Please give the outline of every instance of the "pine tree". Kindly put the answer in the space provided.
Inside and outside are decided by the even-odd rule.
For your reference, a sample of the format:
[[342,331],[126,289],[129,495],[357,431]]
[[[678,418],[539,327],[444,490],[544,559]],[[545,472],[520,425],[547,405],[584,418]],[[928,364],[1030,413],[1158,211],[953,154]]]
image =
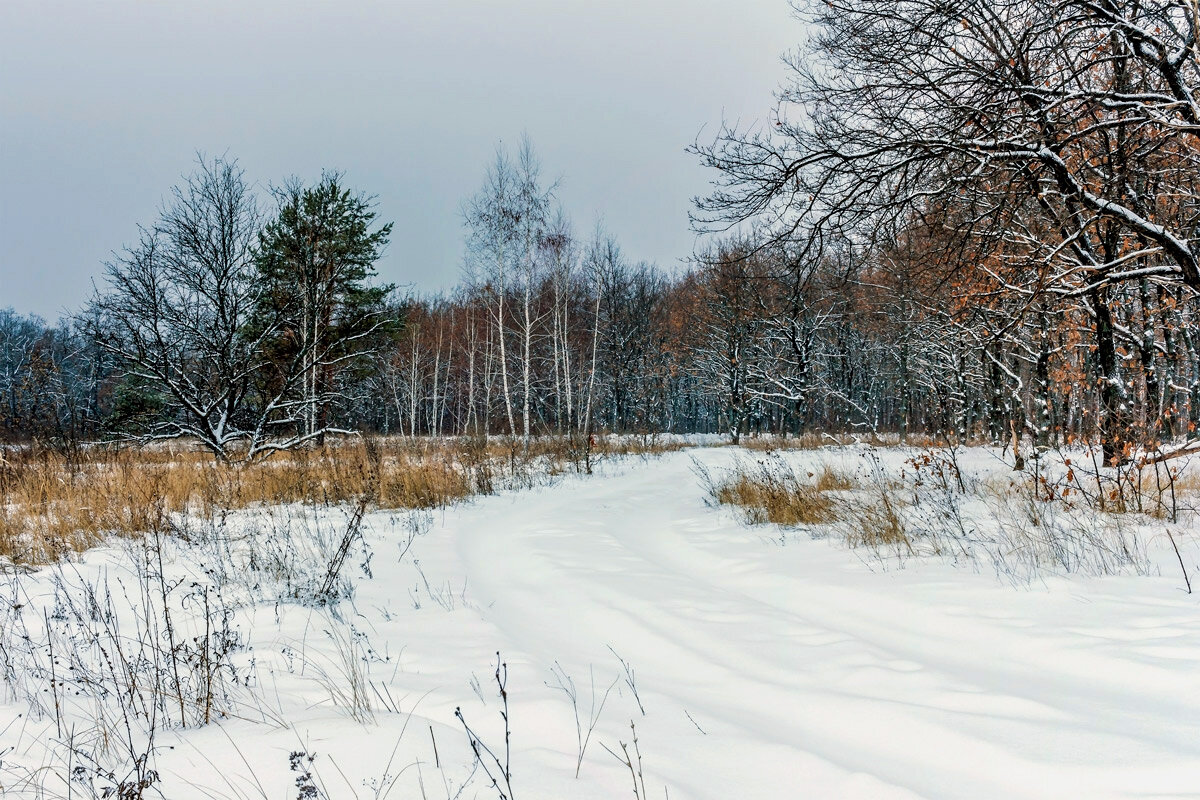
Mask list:
[[329,408],[336,394],[334,384],[337,373],[360,364],[380,340],[398,328],[399,320],[387,313],[385,302],[393,287],[372,285],[377,263],[392,231],[392,223],[378,224],[373,199],[344,187],[341,173],[325,172],[317,184],[307,187],[294,179],[275,191],[279,210],[260,235],[257,264],[263,290],[259,319],[286,319],[272,345],[271,359],[279,366],[278,374],[286,374],[285,364],[296,364],[304,373],[299,401],[304,407],[303,432],[322,440],[322,431],[329,427]]

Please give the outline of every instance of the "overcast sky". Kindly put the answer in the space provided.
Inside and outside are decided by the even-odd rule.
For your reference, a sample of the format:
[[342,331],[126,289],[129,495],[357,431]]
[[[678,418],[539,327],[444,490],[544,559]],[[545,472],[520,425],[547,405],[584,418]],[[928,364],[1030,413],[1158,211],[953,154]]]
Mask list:
[[708,136],[722,119],[765,119],[784,71],[778,57],[800,37],[786,0],[495,0],[341,0],[337,3],[287,0],[0,0],[0,304],[53,319],[82,302],[108,254],[135,239],[137,224],[151,222],[167,191],[192,164],[196,151],[235,156],[260,186],[294,175],[313,179],[324,168],[345,170],[350,185],[378,196],[381,216],[396,222],[391,245],[379,268],[383,278],[424,291],[448,288],[459,276],[462,247],[460,203],[478,187],[498,140],[513,144],[527,131],[541,156],[547,175],[562,178],[560,197],[579,230],[587,234],[601,216],[631,257],[671,267],[695,248],[686,220],[690,197],[705,190],[709,176],[684,149],[703,129]]

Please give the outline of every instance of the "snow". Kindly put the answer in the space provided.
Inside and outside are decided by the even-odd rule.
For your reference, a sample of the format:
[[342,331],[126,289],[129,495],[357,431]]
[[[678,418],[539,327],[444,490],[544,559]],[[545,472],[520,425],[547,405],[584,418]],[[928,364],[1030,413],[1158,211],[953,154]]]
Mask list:
[[[707,447],[604,466],[600,475],[564,478],[549,487],[488,497],[437,514],[400,560],[408,535],[404,514],[378,512],[367,517],[372,576],[355,576],[355,595],[332,611],[263,601],[238,613],[252,648],[240,656],[256,676],[240,720],[159,734],[157,764],[165,797],[297,797],[289,752],[314,752],[315,781],[330,798],[452,798],[472,772],[472,757],[455,708],[489,746],[503,748],[503,728],[492,673],[498,651],[507,665],[515,798],[609,798],[634,796],[630,771],[612,755],[636,728],[647,798],[1097,798],[1200,797],[1200,595],[1187,595],[1165,559],[1159,576],[1054,576],[1014,585],[989,570],[932,558],[876,559],[827,539],[742,524],[733,512],[708,505],[693,460],[719,471],[740,455],[738,449]],[[6,765],[38,766],[57,737],[53,720],[39,719],[14,698],[0,707],[0,752]],[[368,723],[354,721],[328,688],[348,678],[338,652],[359,641],[359,664],[380,694]],[[576,778],[576,727],[571,705],[551,674],[556,665],[575,682],[585,735],[589,713],[612,683]],[[93,577],[120,569],[124,553],[117,547],[92,552],[69,571]],[[30,597],[48,602],[49,569],[27,578]],[[477,771],[461,797],[496,797],[487,779]],[[849,450],[789,455],[800,462],[855,458]],[[980,450],[964,460],[975,470],[995,469],[996,457]],[[196,568],[185,547],[171,568],[182,573]],[[1200,552],[1194,537],[1181,543],[1190,565]],[[633,669],[634,697],[618,656]]]

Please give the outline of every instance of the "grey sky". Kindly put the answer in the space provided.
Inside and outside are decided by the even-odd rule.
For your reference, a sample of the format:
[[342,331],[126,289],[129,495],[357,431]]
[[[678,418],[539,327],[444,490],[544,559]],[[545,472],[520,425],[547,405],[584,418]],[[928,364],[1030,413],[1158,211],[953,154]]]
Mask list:
[[642,0],[638,2],[414,0],[317,2],[280,0],[4,0],[0,4],[0,305],[53,318],[81,303],[109,253],[135,238],[137,224],[151,221],[167,189],[191,168],[195,151],[236,156],[251,178],[263,185],[293,174],[309,179],[325,168],[345,169],[350,184],[378,196],[382,218],[396,220],[393,241],[379,269],[385,279],[427,290],[446,288],[458,279],[462,247],[460,202],[477,188],[498,139],[514,145],[523,130],[532,137],[548,176],[562,176],[561,198],[580,232],[587,233],[600,215],[631,257],[671,265],[694,250],[686,218],[690,196],[704,191],[708,175],[683,149],[705,125],[711,132],[721,119],[763,120],[783,71],[778,56],[800,36],[785,0]]

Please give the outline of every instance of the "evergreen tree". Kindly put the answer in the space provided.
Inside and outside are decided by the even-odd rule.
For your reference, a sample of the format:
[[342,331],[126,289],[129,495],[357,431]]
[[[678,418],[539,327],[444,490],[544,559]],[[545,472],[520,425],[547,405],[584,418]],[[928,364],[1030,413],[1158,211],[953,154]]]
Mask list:
[[303,426],[310,435],[329,427],[329,408],[337,396],[336,377],[348,369],[360,366],[382,338],[395,331],[400,321],[386,312],[385,301],[393,286],[372,286],[376,263],[389,239],[393,224],[377,224],[374,199],[344,188],[341,173],[326,172],[315,185],[306,187],[294,179],[275,191],[279,210],[260,235],[257,264],[263,290],[258,319],[285,319],[270,345],[272,359],[280,376],[288,373],[288,365],[297,365],[304,374],[297,403],[303,404]]

